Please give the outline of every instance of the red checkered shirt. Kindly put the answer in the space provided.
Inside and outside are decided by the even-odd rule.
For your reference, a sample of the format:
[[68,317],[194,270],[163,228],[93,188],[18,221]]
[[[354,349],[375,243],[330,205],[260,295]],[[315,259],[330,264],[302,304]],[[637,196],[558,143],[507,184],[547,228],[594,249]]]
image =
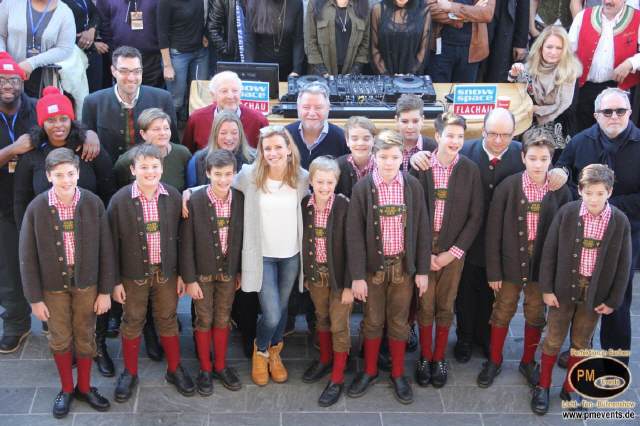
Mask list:
[[[400,214],[395,216],[380,216],[380,227],[383,243],[383,252],[385,256],[394,256],[404,252],[404,215]],[[402,174],[399,172],[390,184],[386,184],[375,168],[372,174],[372,178],[377,190],[378,200],[378,206],[394,205],[395,206],[405,206],[404,193],[404,182]]]
[[[545,183],[541,186],[537,185],[530,177],[527,172],[523,172],[522,177],[522,186],[524,194],[529,203],[540,203],[549,190],[549,185],[548,178],[545,178]],[[537,236],[537,228],[539,221],[539,212],[533,212],[528,209],[526,217],[527,219],[527,223],[528,241],[534,241]]]
[[[449,166],[443,166],[437,158],[437,150],[433,152],[431,159],[431,165],[430,169],[432,173],[434,182],[434,189],[448,189],[448,182],[452,172],[459,159],[459,155],[457,155]],[[434,232],[440,232],[444,221],[444,213],[446,202],[446,200],[436,199],[434,205],[435,207],[433,223],[433,228]],[[464,256],[464,251],[454,245],[447,250],[455,257],[459,259]]]
[[307,205],[308,206],[313,206],[314,210],[314,225],[315,229],[324,229],[324,237],[319,237],[316,233],[315,239],[316,263],[327,263],[327,245],[326,241],[327,229],[327,223],[335,197],[334,193],[332,194],[323,210],[319,210],[315,201],[315,195],[311,196]]
[[347,160],[352,166],[355,172],[356,172],[357,180],[359,180],[363,177],[368,175],[372,172],[375,167],[375,157],[370,154],[368,163],[364,169],[360,170],[353,159],[353,157],[350,153],[347,158]]
[[156,265],[161,263],[161,233],[159,229],[159,222],[160,220],[158,208],[158,201],[159,195],[169,195],[164,186],[160,183],[156,192],[152,200],[147,200],[145,196],[140,192],[137,182],[134,182],[132,186],[132,198],[138,198],[142,206],[144,223],[158,222],[158,232],[146,232],[147,247],[147,251],[150,264]]
[[[583,238],[588,238],[600,241],[603,237],[608,225],[611,215],[611,206],[607,203],[603,211],[595,217],[589,213],[587,208],[583,201],[579,214],[582,218],[583,222]],[[596,264],[599,248],[588,249],[583,247],[581,253],[580,259],[579,272],[582,276],[591,277]]]
[[402,167],[401,171],[407,172],[409,171],[410,161],[411,156],[418,152],[422,150],[421,144],[419,139],[419,144],[408,150],[404,149],[403,150],[403,160]]
[[[48,200],[49,206],[54,206],[57,210],[61,222],[74,220],[74,214],[80,195],[80,190],[76,188],[71,205],[67,206],[61,202],[55,193],[54,189],[50,189],[48,193]],[[65,253],[66,263],[69,267],[75,265],[75,234],[74,230],[69,231],[65,231],[63,225],[63,240]]]
[[226,200],[219,200],[214,193],[210,184],[207,189],[207,194],[210,201],[215,208],[216,218],[221,219],[226,219],[226,225],[221,227],[218,223],[216,224],[218,231],[219,241],[224,255],[226,255],[228,251],[228,240],[229,222],[231,214],[232,196],[232,191],[229,192]]

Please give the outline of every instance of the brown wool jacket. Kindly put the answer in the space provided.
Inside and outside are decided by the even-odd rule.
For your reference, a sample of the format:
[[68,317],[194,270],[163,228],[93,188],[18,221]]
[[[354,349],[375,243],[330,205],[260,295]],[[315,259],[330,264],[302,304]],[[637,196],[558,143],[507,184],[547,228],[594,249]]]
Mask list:
[[[144,227],[142,207],[138,199],[131,198],[131,184],[120,189],[112,198],[107,210],[112,233],[112,240],[115,262],[115,277],[117,283],[121,283],[123,278],[134,280],[141,280],[151,277],[147,252],[147,243]],[[182,198],[179,192],[169,185],[164,185],[169,195],[160,195],[158,199],[158,211],[160,220],[162,273],[167,278],[175,277],[178,272],[178,256],[179,228],[181,217]]]
[[[578,273],[583,235],[582,220],[579,216],[581,200],[567,203],[558,211],[547,233],[542,254],[539,282],[543,293],[554,293],[560,304],[570,303],[576,299],[578,291]],[[586,304],[593,308],[603,303],[616,310],[622,303],[627,286],[631,267],[631,243],[630,224],[625,214],[616,207],[611,206],[612,214],[601,243],[594,271],[587,292]]]
[[[28,206],[22,224],[19,247],[20,269],[25,297],[31,303],[43,302],[43,291],[64,291],[71,286],[66,267],[62,227],[56,207],[48,205],[48,190],[37,196]],[[81,195],[74,213],[75,253],[74,278],[75,288],[87,288],[97,284],[99,294],[110,294],[115,281],[110,229],[103,203],[97,196],[87,190],[81,190]]]
[[189,217],[183,221],[180,230],[180,273],[185,283],[191,283],[197,281],[199,275],[212,275],[224,273],[234,278],[240,271],[244,213],[244,194],[232,188],[231,214],[227,240],[227,256],[223,255],[218,234],[217,218],[215,208],[211,203],[207,194],[207,189],[194,192],[188,203]]
[[[480,174],[477,164],[465,157],[459,155],[459,159],[452,172],[448,182],[448,189],[447,200],[445,204],[443,223],[438,238],[438,244],[440,252],[446,251],[455,246],[467,252],[474,240],[482,224],[483,218],[483,194]],[[430,223],[433,223],[436,199],[434,185],[433,175],[431,171],[418,171],[412,170],[412,174],[416,176],[422,186],[425,196]]]
[[537,282],[539,278],[540,261],[545,237],[555,215],[562,206],[572,200],[571,192],[566,185],[556,191],[549,191],[542,200],[532,258],[528,256],[527,200],[522,189],[522,171],[505,179],[496,189],[491,203],[487,221],[485,241],[486,245],[486,260],[488,281],[507,281],[517,284],[523,284],[527,282]]
[[[384,269],[384,260],[382,239],[377,210],[377,191],[371,175],[360,180],[353,188],[347,221],[347,259],[352,280],[363,280],[367,278],[367,273],[374,273]],[[428,274],[430,267],[431,245],[431,230],[423,191],[417,179],[404,172],[404,196],[407,209],[407,216],[404,236],[405,240],[405,271],[409,276]]]
[[[349,205],[349,199],[341,194],[337,194],[327,221],[326,233],[327,247],[327,265],[329,269],[329,276],[332,290],[340,290],[344,288],[351,288],[351,280],[347,268],[346,231],[347,216]],[[313,206],[307,206],[311,195],[307,195],[301,202],[303,221],[303,246],[302,251],[304,280],[313,282],[319,280],[315,251],[315,218]]]

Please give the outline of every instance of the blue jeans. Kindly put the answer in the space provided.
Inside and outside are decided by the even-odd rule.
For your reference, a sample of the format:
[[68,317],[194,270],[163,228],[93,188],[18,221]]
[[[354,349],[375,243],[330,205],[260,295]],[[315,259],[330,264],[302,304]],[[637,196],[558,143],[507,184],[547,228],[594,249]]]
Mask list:
[[181,52],[175,49],[170,49],[170,53],[172,65],[175,72],[175,79],[172,81],[166,81],[167,89],[171,93],[177,114],[184,107],[188,92],[188,84],[192,79],[201,80],[206,80],[208,77],[209,57],[209,53],[208,49],[204,47],[194,52]]
[[431,78],[434,83],[473,83],[477,81],[477,75],[480,62],[472,63],[468,63],[469,50],[469,46],[462,46],[452,45],[442,42],[442,53],[438,55],[432,52],[431,60],[429,64]]
[[263,257],[263,273],[262,286],[258,296],[262,312],[257,322],[256,343],[258,350],[265,352],[270,345],[276,345],[282,340],[287,318],[288,302],[290,294],[297,280],[300,264],[299,253],[289,258],[281,258]]

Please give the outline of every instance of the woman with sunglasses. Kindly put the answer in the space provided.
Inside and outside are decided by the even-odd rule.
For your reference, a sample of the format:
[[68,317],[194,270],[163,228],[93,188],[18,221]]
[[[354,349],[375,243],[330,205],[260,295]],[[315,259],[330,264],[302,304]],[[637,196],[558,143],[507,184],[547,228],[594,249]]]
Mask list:
[[301,201],[307,194],[309,185],[308,173],[300,167],[299,152],[291,136],[283,126],[269,126],[261,129],[255,162],[249,165],[245,164],[234,180],[234,187],[245,194],[245,212],[242,258],[242,290],[246,292],[257,292],[262,312],[258,320],[252,360],[252,380],[259,386],[267,385],[270,376],[274,382],[281,383],[287,381],[288,375],[280,357],[283,346],[283,334],[286,323],[288,299],[298,277],[298,291],[303,291],[300,254],[303,233]]

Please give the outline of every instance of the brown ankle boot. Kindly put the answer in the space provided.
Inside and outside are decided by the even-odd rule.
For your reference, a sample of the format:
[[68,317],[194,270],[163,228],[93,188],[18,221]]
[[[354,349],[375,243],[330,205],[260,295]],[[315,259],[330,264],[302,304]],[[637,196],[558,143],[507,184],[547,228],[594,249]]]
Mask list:
[[262,352],[258,351],[257,347],[254,340],[254,347],[252,359],[252,369],[251,376],[254,383],[259,386],[264,386],[268,384],[269,380],[269,372],[268,370],[269,366],[268,362],[269,358],[269,353]]
[[269,359],[268,357],[269,372],[273,381],[277,383],[281,383],[286,382],[288,378],[288,374],[286,369],[284,366],[280,357],[280,353],[283,348],[283,341],[276,345],[269,348]]

